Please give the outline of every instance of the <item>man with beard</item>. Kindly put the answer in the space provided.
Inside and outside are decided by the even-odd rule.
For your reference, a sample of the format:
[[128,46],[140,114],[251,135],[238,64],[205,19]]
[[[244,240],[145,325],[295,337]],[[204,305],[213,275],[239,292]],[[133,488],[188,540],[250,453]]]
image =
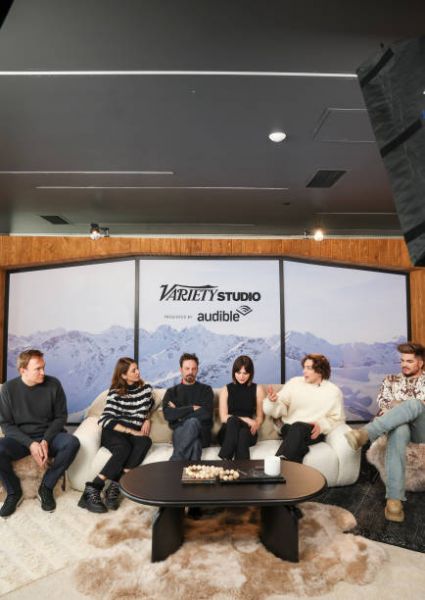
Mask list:
[[423,371],[425,348],[420,344],[409,342],[400,344],[397,348],[401,356],[401,374],[388,376],[384,378],[377,400],[380,411],[379,415],[363,428],[349,431],[346,435],[347,441],[353,449],[357,450],[369,441],[374,441],[383,434],[387,434],[387,442],[385,466],[386,470],[386,499],[385,516],[387,520],[401,522],[405,519],[402,502],[406,500],[405,493],[405,476],[406,446],[411,441],[417,443],[425,442],[425,375]]
[[211,387],[196,381],[199,363],[198,357],[194,354],[184,353],[180,358],[180,371],[182,378],[181,383],[166,390],[163,401],[163,414],[173,432],[173,453],[170,460],[181,460],[200,461],[203,447],[209,446],[211,439],[211,433],[213,409],[213,392]]

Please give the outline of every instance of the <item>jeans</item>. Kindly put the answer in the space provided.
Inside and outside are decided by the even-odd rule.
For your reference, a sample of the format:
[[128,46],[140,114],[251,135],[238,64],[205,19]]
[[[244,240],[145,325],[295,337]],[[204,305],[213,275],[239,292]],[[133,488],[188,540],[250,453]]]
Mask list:
[[405,477],[406,447],[409,442],[421,443],[425,442],[425,405],[418,399],[409,399],[391,409],[383,415],[375,419],[365,427],[372,442],[383,434],[387,432],[387,444],[385,464],[386,476],[386,498],[405,500]]
[[[78,438],[66,432],[60,432],[53,438],[49,444],[49,456],[54,458],[52,465],[48,468],[43,478],[42,483],[48,488],[53,489],[56,483],[75,458],[80,445]],[[30,454],[29,449],[12,438],[4,438],[0,439],[0,478],[8,494],[20,492],[21,488],[19,480],[12,468],[12,461],[18,460]]]
[[190,417],[177,426],[173,431],[173,453],[169,460],[173,461],[182,460],[199,461],[202,455],[201,424],[198,418]]

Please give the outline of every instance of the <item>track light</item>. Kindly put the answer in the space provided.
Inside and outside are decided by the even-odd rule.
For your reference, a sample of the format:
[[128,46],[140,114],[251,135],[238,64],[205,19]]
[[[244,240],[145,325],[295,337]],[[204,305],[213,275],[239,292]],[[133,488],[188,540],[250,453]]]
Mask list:
[[307,240],[308,239],[313,239],[318,242],[323,241],[323,240],[325,236],[323,230],[318,228],[318,229],[313,230],[313,233],[308,230],[304,230],[303,234],[303,238]]
[[91,239],[95,241],[103,237],[109,237],[109,228],[107,227],[101,227],[96,223],[91,223],[90,228],[90,232],[89,234]]
[[324,237],[324,233],[322,229],[316,229],[313,233],[313,239],[318,242],[323,241]]

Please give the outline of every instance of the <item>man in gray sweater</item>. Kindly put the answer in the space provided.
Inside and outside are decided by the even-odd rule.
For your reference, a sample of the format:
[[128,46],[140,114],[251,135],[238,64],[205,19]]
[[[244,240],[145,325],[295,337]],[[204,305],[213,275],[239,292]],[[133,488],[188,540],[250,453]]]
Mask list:
[[[22,491],[19,479],[13,471],[12,462],[31,455],[36,464],[47,468],[37,493],[42,509],[50,512],[57,508],[53,493],[54,485],[72,462],[79,448],[79,440],[74,436],[66,432],[64,428],[67,418],[66,396],[58,379],[45,374],[45,363],[42,352],[32,349],[19,353],[17,366],[20,376],[3,384],[0,394],[0,426],[5,437],[0,439],[0,478],[7,492],[7,497],[0,511],[0,517],[8,517],[14,512],[22,500]],[[47,465],[50,458],[52,463]]]

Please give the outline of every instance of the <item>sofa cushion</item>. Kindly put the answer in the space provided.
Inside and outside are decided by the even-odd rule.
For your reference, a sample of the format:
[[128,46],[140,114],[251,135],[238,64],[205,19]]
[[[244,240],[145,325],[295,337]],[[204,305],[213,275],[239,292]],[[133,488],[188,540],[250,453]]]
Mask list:
[[[151,432],[150,437],[154,443],[171,443],[172,437],[172,433],[164,417],[162,409],[162,401],[166,390],[163,388],[154,388],[153,392],[154,402],[154,407],[151,416]],[[264,421],[259,431],[258,437],[258,441],[262,441],[271,439],[278,440],[278,435],[271,417],[265,416]],[[87,416],[99,418],[103,411],[105,406],[108,390],[104,390],[95,399],[88,409]],[[221,426],[219,415],[218,402],[219,394],[221,388],[214,388],[214,406],[212,436],[213,443],[217,441],[217,434]],[[282,385],[276,384],[272,386],[276,391],[280,389]],[[263,386],[265,393],[267,393],[267,386]]]

